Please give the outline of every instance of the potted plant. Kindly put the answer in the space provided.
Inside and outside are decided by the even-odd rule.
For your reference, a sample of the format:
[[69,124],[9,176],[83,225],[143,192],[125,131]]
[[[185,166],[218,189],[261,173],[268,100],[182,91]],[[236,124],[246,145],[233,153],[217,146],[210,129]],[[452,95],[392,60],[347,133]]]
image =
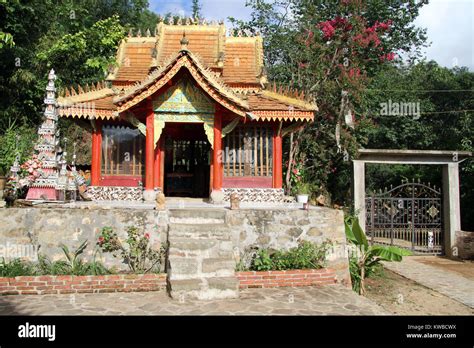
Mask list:
[[308,203],[309,196],[311,193],[311,185],[308,183],[300,182],[296,187],[296,198],[298,203]]

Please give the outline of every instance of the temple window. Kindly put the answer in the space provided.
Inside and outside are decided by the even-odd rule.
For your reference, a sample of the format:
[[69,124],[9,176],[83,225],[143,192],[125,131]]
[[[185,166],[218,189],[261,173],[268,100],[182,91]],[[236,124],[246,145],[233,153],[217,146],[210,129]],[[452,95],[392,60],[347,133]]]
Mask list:
[[224,143],[223,166],[225,177],[238,177],[247,176],[272,177],[273,137],[273,131],[270,126],[260,125],[242,125],[237,127],[223,139]]
[[145,138],[138,129],[121,126],[107,126],[102,127],[102,176],[142,176],[145,172],[144,158]]

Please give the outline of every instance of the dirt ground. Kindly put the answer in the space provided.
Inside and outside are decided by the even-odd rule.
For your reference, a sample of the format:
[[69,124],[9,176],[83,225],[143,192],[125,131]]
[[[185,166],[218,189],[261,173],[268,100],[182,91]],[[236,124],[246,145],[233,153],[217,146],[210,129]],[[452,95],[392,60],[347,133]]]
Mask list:
[[456,261],[448,259],[443,257],[423,256],[417,256],[414,260],[430,266],[452,271],[464,277],[469,279],[474,280],[474,261]]
[[366,280],[366,297],[372,300],[391,313],[398,315],[474,315],[474,310],[454,300],[435,291],[429,289],[415,282],[405,278],[389,270],[385,269],[378,275]]

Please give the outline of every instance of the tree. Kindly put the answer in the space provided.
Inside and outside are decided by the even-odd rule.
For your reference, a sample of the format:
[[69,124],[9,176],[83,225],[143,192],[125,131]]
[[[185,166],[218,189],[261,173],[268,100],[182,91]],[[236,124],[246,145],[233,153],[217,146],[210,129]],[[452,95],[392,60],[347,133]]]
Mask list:
[[[237,27],[255,32],[259,31],[264,37],[267,68],[270,78],[304,91],[306,95],[315,100],[319,108],[314,122],[293,137],[293,144],[285,143],[286,152],[296,146],[299,150],[294,156],[296,161],[305,163],[307,176],[306,180],[317,184],[322,192],[331,191],[333,200],[342,202],[348,199],[350,194],[349,184],[351,173],[348,159],[353,156],[357,148],[366,143],[363,132],[355,132],[343,123],[341,111],[341,94],[348,91],[349,101],[356,118],[356,128],[364,128],[369,121],[361,111],[364,99],[364,91],[373,76],[396,60],[396,52],[408,52],[411,57],[419,57],[419,50],[426,40],[426,32],[412,25],[420,9],[427,1],[416,1],[351,0],[336,2],[325,2],[306,0],[277,0],[273,1],[251,0],[247,3],[253,10],[250,20],[246,22],[230,18]],[[336,126],[340,129],[339,147],[336,137]],[[286,171],[291,170],[291,160]]]
[[[153,28],[156,24],[156,15],[147,10],[148,4],[147,0],[85,0],[80,2],[47,0],[17,1],[8,1],[0,0],[0,44],[7,42],[0,49],[0,138],[9,129],[8,139],[12,134],[21,135],[26,140],[31,139],[29,130],[35,131],[41,120],[46,76],[52,66],[57,72],[59,78],[56,85],[60,88],[73,84],[85,84],[103,79],[109,65],[114,64],[117,46],[129,28]],[[80,141],[87,134],[82,134],[66,120],[61,119],[60,123],[63,133],[70,133],[81,143],[87,146],[87,142]],[[83,150],[87,156],[87,148],[78,148],[78,154],[80,158]],[[28,153],[32,152],[32,142],[28,141],[29,146]],[[14,158],[15,153],[8,153],[6,158]],[[3,165],[9,167],[11,163]],[[75,128],[70,132],[70,127]]]
[[[141,21],[150,21],[152,17],[147,11],[148,4],[147,0],[111,0],[57,1],[53,0],[9,1],[0,0],[0,32],[9,34],[14,39],[15,45],[5,45],[0,50],[0,131],[7,128],[9,124],[13,123],[35,127],[39,124],[46,77],[51,63],[44,59],[43,53],[55,46],[59,53],[58,41],[62,40],[63,45],[78,44],[77,49],[82,48],[78,32],[87,33],[98,22],[117,15],[121,26],[125,27],[124,34],[129,27],[141,27]],[[91,59],[88,64],[97,66],[93,77],[89,75],[90,71],[81,70],[85,75],[75,74],[75,83],[85,83],[98,76],[96,72],[100,70],[102,51],[99,49],[94,51],[95,58],[81,54],[86,60]],[[76,58],[67,56],[67,60],[71,65],[64,62],[58,65],[56,56],[55,68],[74,73],[80,57]],[[104,55],[108,57],[110,44],[104,37],[95,36],[99,39],[104,39],[105,49]],[[61,75],[63,82],[67,82],[67,76]],[[68,43],[64,41],[69,38],[65,35],[70,35]],[[97,41],[97,47],[103,42]],[[103,78],[103,72],[100,72],[100,78]]]
[[199,0],[192,0],[192,17],[195,18],[201,18],[201,6]]
[[[450,69],[439,66],[435,61],[388,67],[373,78],[367,90],[363,108],[366,116],[371,122],[367,127],[357,129],[368,141],[367,147],[374,148],[455,150],[474,151],[474,78],[474,74],[467,69],[458,67]],[[370,165],[367,169],[368,189],[377,189],[391,185],[400,185],[400,179],[419,179],[441,187],[441,170],[432,166],[416,166],[400,165],[396,166]],[[463,228],[471,231],[474,227],[474,219],[469,210],[470,204],[474,198],[474,161],[470,159],[460,164],[461,184],[461,211]],[[419,103],[419,115],[380,115],[381,104],[390,101],[397,102]]]

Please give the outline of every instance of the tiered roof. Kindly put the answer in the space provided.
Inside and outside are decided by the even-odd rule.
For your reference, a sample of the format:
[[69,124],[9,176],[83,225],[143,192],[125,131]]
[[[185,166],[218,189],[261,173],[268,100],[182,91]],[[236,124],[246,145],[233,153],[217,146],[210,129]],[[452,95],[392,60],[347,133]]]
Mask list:
[[[257,120],[311,120],[317,108],[315,104],[305,99],[303,94],[268,84],[263,63],[263,42],[261,36],[244,36],[240,33],[227,35],[224,23],[199,24],[183,23],[176,25],[159,22],[153,36],[149,31],[143,36],[139,33],[134,36],[130,33],[128,37],[121,42],[117,54],[117,67],[110,73],[105,82],[92,87],[81,87],[74,89],[66,89],[58,100],[60,107],[59,114],[64,117],[105,118],[119,118],[121,113],[126,111],[165,86],[182,69],[187,69],[197,83],[209,96],[226,109],[241,116]],[[86,108],[89,103],[94,108]]]

